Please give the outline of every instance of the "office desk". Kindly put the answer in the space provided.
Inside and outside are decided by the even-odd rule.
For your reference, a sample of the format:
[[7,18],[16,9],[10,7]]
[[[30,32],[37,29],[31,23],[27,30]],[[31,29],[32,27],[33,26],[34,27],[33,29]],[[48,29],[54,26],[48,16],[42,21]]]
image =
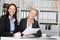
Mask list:
[[1,37],[1,40],[58,40],[56,38],[44,37],[32,38],[20,38],[8,37]]

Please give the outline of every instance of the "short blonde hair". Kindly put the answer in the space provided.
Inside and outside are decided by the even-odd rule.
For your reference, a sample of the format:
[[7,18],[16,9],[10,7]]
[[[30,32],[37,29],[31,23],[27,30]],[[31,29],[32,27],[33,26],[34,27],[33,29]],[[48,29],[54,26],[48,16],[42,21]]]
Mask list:
[[32,7],[29,11],[30,13],[33,9],[34,10],[37,12],[36,16],[37,16],[39,11],[37,9],[33,8]]

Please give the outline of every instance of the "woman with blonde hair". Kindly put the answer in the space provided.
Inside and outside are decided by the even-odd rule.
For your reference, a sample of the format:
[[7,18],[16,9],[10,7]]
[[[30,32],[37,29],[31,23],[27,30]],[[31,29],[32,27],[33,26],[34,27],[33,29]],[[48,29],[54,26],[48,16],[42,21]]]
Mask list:
[[35,18],[38,14],[38,10],[34,8],[32,8],[29,12],[29,14],[27,18],[21,19],[19,26],[19,29],[22,34],[21,36],[28,36],[26,37],[30,36],[41,37],[42,35],[41,29],[40,31],[39,29],[36,33],[32,34],[23,34],[22,32],[27,28],[39,28],[38,20],[37,22],[35,19]]

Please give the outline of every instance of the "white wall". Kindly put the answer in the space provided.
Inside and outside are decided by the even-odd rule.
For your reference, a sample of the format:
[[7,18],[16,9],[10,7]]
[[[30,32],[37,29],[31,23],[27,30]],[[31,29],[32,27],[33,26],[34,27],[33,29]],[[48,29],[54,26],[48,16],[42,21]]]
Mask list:
[[59,1],[59,11],[58,18],[59,20],[58,19],[59,23],[59,32],[60,30],[60,0]]
[[18,7],[20,5],[19,1],[20,3],[20,0],[5,0],[5,3],[10,3],[8,4],[13,3],[15,3]]

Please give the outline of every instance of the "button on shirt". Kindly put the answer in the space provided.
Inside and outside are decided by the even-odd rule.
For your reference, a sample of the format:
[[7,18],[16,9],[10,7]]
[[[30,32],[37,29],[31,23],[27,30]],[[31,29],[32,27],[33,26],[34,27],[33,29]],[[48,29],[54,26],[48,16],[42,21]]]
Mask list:
[[15,24],[14,26],[15,18],[13,18],[10,16],[9,15],[10,23],[10,33],[13,33],[15,29]]

